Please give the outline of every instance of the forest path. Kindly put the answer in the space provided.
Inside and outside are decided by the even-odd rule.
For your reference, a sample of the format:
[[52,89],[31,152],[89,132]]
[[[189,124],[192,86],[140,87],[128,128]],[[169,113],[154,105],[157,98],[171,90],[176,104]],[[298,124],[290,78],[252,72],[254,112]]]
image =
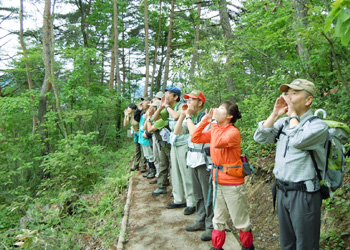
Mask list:
[[[149,184],[149,180],[143,177],[140,172],[136,172],[133,177],[133,183],[130,208],[127,229],[127,241],[124,245],[124,250],[142,250],[155,249],[170,250],[174,249],[193,250],[207,250],[212,246],[211,241],[207,242],[201,241],[200,236],[203,231],[195,232],[187,232],[184,227],[193,223],[195,218],[195,213],[186,217],[183,213],[184,209],[167,209],[166,205],[172,202],[171,191],[171,186],[166,187],[169,194],[154,196],[150,193],[156,189],[156,184]],[[226,241],[223,247],[226,250],[240,250],[241,246],[232,233],[226,233]]]

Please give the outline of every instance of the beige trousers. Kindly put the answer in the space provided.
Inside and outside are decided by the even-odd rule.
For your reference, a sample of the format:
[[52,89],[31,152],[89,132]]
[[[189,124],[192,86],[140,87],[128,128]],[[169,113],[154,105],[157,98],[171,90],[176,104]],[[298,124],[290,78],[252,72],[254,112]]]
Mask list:
[[[250,218],[249,218],[247,202],[245,194],[245,186],[244,184],[236,186],[223,185],[217,184],[217,192],[214,212],[213,223],[213,228],[220,231],[225,230],[225,225],[230,216],[232,221],[235,228],[239,229],[243,231],[249,231],[251,226]],[[215,200],[215,182],[213,182],[213,205]]]
[[171,177],[173,189],[174,202],[177,204],[186,203],[188,207],[194,207],[195,205],[193,190],[192,177],[192,169],[186,166],[186,152],[189,144],[187,144],[180,146],[171,146],[171,154],[170,158],[171,162]]

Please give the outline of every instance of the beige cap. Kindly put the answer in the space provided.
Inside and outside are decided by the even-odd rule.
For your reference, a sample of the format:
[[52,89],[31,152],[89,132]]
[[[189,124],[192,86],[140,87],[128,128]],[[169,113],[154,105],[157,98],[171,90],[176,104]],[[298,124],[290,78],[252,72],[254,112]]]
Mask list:
[[160,106],[160,102],[162,101],[159,100],[154,101],[151,105],[150,103],[150,106],[154,106],[158,108]]
[[288,92],[288,90],[289,88],[297,90],[304,90],[308,92],[313,96],[314,96],[315,92],[315,84],[307,80],[303,79],[295,79],[294,81],[289,84],[284,84],[280,86],[280,91],[283,92]]
[[163,97],[164,93],[161,91],[160,91],[156,93],[155,97],[161,99]]

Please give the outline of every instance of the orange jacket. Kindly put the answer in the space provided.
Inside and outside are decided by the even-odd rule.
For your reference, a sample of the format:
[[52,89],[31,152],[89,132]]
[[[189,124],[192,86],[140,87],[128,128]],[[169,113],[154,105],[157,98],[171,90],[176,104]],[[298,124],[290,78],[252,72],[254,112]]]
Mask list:
[[[214,164],[219,165],[228,164],[234,166],[242,166],[241,155],[241,138],[239,130],[230,123],[223,126],[219,126],[218,124],[214,123],[211,124],[211,129],[203,132],[204,128],[210,123],[206,120],[203,120],[195,131],[191,137],[191,141],[195,143],[210,143],[210,150],[211,158]],[[228,175],[221,171],[218,171],[218,178],[217,183],[223,185],[240,185],[244,183],[244,177],[236,177]],[[213,174],[213,182],[215,179],[217,169],[214,169]]]

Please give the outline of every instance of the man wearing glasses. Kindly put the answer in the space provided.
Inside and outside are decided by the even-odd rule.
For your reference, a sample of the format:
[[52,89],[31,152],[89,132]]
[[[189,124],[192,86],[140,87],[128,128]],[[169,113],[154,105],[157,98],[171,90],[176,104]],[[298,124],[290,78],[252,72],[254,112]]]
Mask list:
[[[210,241],[212,237],[213,226],[212,221],[213,217],[212,198],[212,193],[208,197],[209,186],[212,182],[209,182],[210,174],[209,165],[211,162],[210,155],[209,144],[197,144],[188,140],[188,148],[186,160],[186,164],[191,171],[191,178],[196,208],[196,216],[195,221],[192,225],[188,225],[184,228],[189,232],[198,231],[204,231],[200,238],[204,241]],[[205,115],[204,102],[205,104],[205,95],[199,90],[193,90],[190,94],[186,94],[182,97],[187,100],[187,104],[184,104],[181,109],[181,113],[174,129],[174,135],[179,134],[184,130],[188,131],[191,136]],[[210,125],[209,124],[205,130],[209,129]]]

